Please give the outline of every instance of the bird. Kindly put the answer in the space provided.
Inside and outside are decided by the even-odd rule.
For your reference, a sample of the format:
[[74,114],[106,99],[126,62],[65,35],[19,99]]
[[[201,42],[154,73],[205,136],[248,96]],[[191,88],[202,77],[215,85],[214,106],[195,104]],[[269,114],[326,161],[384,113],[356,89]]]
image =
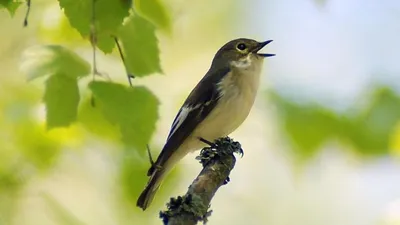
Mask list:
[[144,210],[148,208],[161,184],[162,181],[171,169],[185,156],[189,153],[200,149],[208,145],[206,142],[212,142],[219,138],[227,136],[237,129],[244,121],[247,118],[254,103],[259,85],[264,58],[276,55],[258,52],[273,40],[261,42],[252,39],[244,38],[239,38],[230,41],[225,44],[218,50],[213,59],[209,70],[194,88],[189,95],[178,112],[173,122],[165,144],[155,162],[153,162],[147,174],[149,178],[148,182],[143,191],[138,198],[137,202],[137,206]]

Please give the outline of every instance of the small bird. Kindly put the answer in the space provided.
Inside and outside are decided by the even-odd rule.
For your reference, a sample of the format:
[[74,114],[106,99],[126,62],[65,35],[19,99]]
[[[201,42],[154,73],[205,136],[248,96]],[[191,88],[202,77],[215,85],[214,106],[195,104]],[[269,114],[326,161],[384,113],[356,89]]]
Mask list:
[[188,153],[202,148],[208,145],[203,140],[211,142],[219,138],[227,136],[239,127],[247,117],[253,105],[259,85],[260,76],[264,58],[274,56],[274,54],[267,54],[259,53],[260,48],[261,49],[272,41],[258,42],[251,39],[241,38],[230,41],[220,48],[213,59],[210,69],[189,95],[180,109],[173,122],[166,143],[156,161],[148,171],[149,180],[144,190],[139,197],[137,201],[137,206],[145,210],[150,204],[163,179],[166,175],[175,165],[180,160]]

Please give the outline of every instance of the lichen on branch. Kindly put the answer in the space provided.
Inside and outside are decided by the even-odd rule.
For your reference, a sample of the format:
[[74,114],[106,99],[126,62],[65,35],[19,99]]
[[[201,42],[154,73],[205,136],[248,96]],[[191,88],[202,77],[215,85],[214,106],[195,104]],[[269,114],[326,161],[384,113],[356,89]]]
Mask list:
[[167,205],[167,211],[160,211],[160,217],[163,221],[165,225],[188,225],[197,224],[198,221],[207,223],[207,217],[211,215],[211,210],[209,210],[211,200],[218,189],[229,181],[229,175],[235,164],[236,159],[233,153],[240,153],[243,157],[243,151],[239,142],[235,142],[230,137],[226,137],[217,140],[208,147],[202,148],[200,155],[196,158],[203,165],[203,169],[193,182],[189,187],[187,193],[183,196],[179,196],[176,198],[171,198],[170,202]]

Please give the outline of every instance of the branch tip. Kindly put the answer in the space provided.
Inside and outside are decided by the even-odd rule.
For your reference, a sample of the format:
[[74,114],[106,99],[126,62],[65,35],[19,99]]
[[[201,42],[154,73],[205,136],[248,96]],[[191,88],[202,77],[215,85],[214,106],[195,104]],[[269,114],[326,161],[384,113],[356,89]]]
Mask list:
[[217,140],[208,147],[203,148],[200,153],[201,154],[195,158],[203,165],[203,169],[189,187],[187,192],[183,197],[171,198],[169,203],[167,203],[167,211],[161,211],[159,215],[165,225],[194,225],[200,222],[206,223],[208,218],[211,214],[210,203],[214,195],[221,186],[227,184],[229,181],[229,175],[235,164],[236,159],[235,158],[234,153],[240,153],[243,157],[243,151],[239,142],[235,142],[230,137],[226,137]]

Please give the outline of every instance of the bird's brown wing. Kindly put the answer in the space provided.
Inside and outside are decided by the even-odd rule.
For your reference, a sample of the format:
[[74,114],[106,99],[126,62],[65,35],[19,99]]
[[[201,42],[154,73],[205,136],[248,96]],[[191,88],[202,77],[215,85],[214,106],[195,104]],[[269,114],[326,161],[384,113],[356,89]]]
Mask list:
[[209,114],[216,105],[221,96],[218,90],[218,84],[230,71],[229,66],[215,71],[213,74],[207,73],[192,91],[179,111],[173,122],[167,141],[163,148],[154,165],[148,170],[148,176],[153,174],[155,167],[162,167],[163,165],[193,131],[199,123],[203,121]]

